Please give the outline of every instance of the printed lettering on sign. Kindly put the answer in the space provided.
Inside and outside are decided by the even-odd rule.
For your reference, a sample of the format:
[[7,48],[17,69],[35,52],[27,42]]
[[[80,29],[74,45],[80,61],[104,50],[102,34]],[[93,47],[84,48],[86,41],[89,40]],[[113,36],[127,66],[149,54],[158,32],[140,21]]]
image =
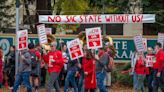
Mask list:
[[78,38],[76,39],[75,39],[71,41],[67,42],[67,45],[68,49],[71,59],[72,60],[77,59],[81,57],[83,57],[83,55],[82,46],[81,46],[79,38]]
[[98,24],[107,23],[105,24],[113,23],[111,24],[116,23],[154,23],[155,21],[155,14],[104,14],[102,15],[39,15],[39,23],[49,23],[56,24],[60,23],[65,24],[78,24],[76,23],[83,24],[97,24],[100,23]]
[[28,44],[28,34],[27,30],[21,30],[17,32],[17,42],[18,40],[17,44],[18,42],[18,48],[17,46],[18,50],[26,49]]
[[101,48],[102,46],[102,40],[101,35],[101,31],[100,27],[95,27],[97,28],[88,28],[86,29],[86,33],[87,47],[88,49],[92,49]]

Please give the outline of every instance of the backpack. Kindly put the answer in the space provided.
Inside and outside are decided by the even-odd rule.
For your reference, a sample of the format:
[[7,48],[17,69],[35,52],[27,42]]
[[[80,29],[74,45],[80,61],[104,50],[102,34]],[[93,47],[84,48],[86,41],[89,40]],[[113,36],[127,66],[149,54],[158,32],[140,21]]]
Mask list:
[[109,56],[109,60],[107,64],[104,66],[104,70],[107,72],[112,72],[113,68],[113,58]]
[[32,52],[29,51],[29,52],[31,56],[31,64],[32,68],[36,68],[37,66],[37,62],[36,51]]

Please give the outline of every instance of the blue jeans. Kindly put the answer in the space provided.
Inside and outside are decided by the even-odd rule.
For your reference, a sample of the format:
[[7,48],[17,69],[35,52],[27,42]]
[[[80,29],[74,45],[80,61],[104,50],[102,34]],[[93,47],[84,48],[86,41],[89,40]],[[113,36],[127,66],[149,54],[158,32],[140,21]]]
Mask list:
[[100,91],[101,92],[108,92],[104,84],[104,80],[106,76],[106,73],[104,72],[96,72],[97,85]]
[[84,92],[83,83],[84,83],[83,79],[84,81],[84,74],[81,70],[79,79],[78,84],[78,92]]
[[77,72],[69,71],[68,70],[67,75],[65,81],[64,92],[67,92],[67,90],[69,86],[69,83],[70,81],[74,89],[74,92],[78,92],[77,83],[76,85],[75,77],[75,73]]
[[30,72],[20,72],[22,73],[18,73],[16,76],[15,83],[14,81],[14,86],[12,92],[17,92],[18,87],[21,83],[22,81],[23,83],[27,88],[27,92],[32,92],[32,89],[29,78],[30,76]]
[[154,74],[153,85],[153,92],[158,92],[158,88],[160,87],[161,88],[161,92],[164,92],[164,79],[163,81],[164,75],[164,69],[163,67],[160,77],[158,77],[156,76],[158,72],[158,70],[154,70]]
[[153,88],[152,84],[153,80],[153,75],[147,75],[146,77],[147,81],[148,89],[149,87],[149,92],[153,92]]

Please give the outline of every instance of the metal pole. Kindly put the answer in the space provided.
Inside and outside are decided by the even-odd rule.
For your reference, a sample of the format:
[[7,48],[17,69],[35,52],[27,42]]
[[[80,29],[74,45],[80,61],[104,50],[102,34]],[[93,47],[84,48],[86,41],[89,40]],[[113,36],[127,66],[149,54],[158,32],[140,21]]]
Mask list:
[[15,33],[16,33],[15,45],[16,49],[15,52],[15,63],[16,61],[15,68],[15,74],[19,73],[18,72],[18,59],[19,55],[18,57],[19,53],[17,46],[18,45],[17,40],[17,33],[19,30],[19,7],[20,3],[19,0],[16,0],[16,29]]

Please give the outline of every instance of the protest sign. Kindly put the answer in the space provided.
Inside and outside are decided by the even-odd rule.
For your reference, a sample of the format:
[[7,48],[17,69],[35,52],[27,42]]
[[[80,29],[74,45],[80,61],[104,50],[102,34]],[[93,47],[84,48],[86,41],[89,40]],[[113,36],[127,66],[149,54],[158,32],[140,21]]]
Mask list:
[[47,35],[51,35],[52,33],[52,28],[45,28],[46,33]]
[[153,63],[155,62],[155,57],[154,56],[146,55],[146,67],[153,67]]
[[164,33],[158,33],[158,42],[161,43],[163,49],[164,43]]
[[143,44],[145,49],[145,53],[147,50],[147,39],[146,38],[142,38]]
[[71,60],[77,59],[81,57],[83,57],[83,52],[82,47],[80,43],[80,40],[77,38],[68,42],[67,43],[68,50],[70,55]]
[[17,49],[20,50],[27,49],[28,47],[28,31],[26,30],[19,30],[21,31],[17,31],[17,44],[18,42]]
[[59,23],[66,24],[78,24],[76,23],[83,24],[108,24],[113,23],[111,24],[116,23],[154,23],[155,21],[155,14],[100,14],[102,15],[98,14],[100,15],[39,15],[39,23],[57,24]]
[[146,50],[145,49],[142,39],[142,35],[137,35],[133,37],[133,38],[135,45],[136,49],[138,52],[142,52]]
[[37,28],[39,39],[40,44],[45,44],[49,41],[47,41],[47,37],[45,29],[45,25],[43,24],[39,25],[37,25]]
[[92,49],[101,48],[102,46],[102,41],[101,32],[101,28],[100,27],[96,27],[94,28],[87,28],[86,31],[86,35],[87,47],[88,49]]

